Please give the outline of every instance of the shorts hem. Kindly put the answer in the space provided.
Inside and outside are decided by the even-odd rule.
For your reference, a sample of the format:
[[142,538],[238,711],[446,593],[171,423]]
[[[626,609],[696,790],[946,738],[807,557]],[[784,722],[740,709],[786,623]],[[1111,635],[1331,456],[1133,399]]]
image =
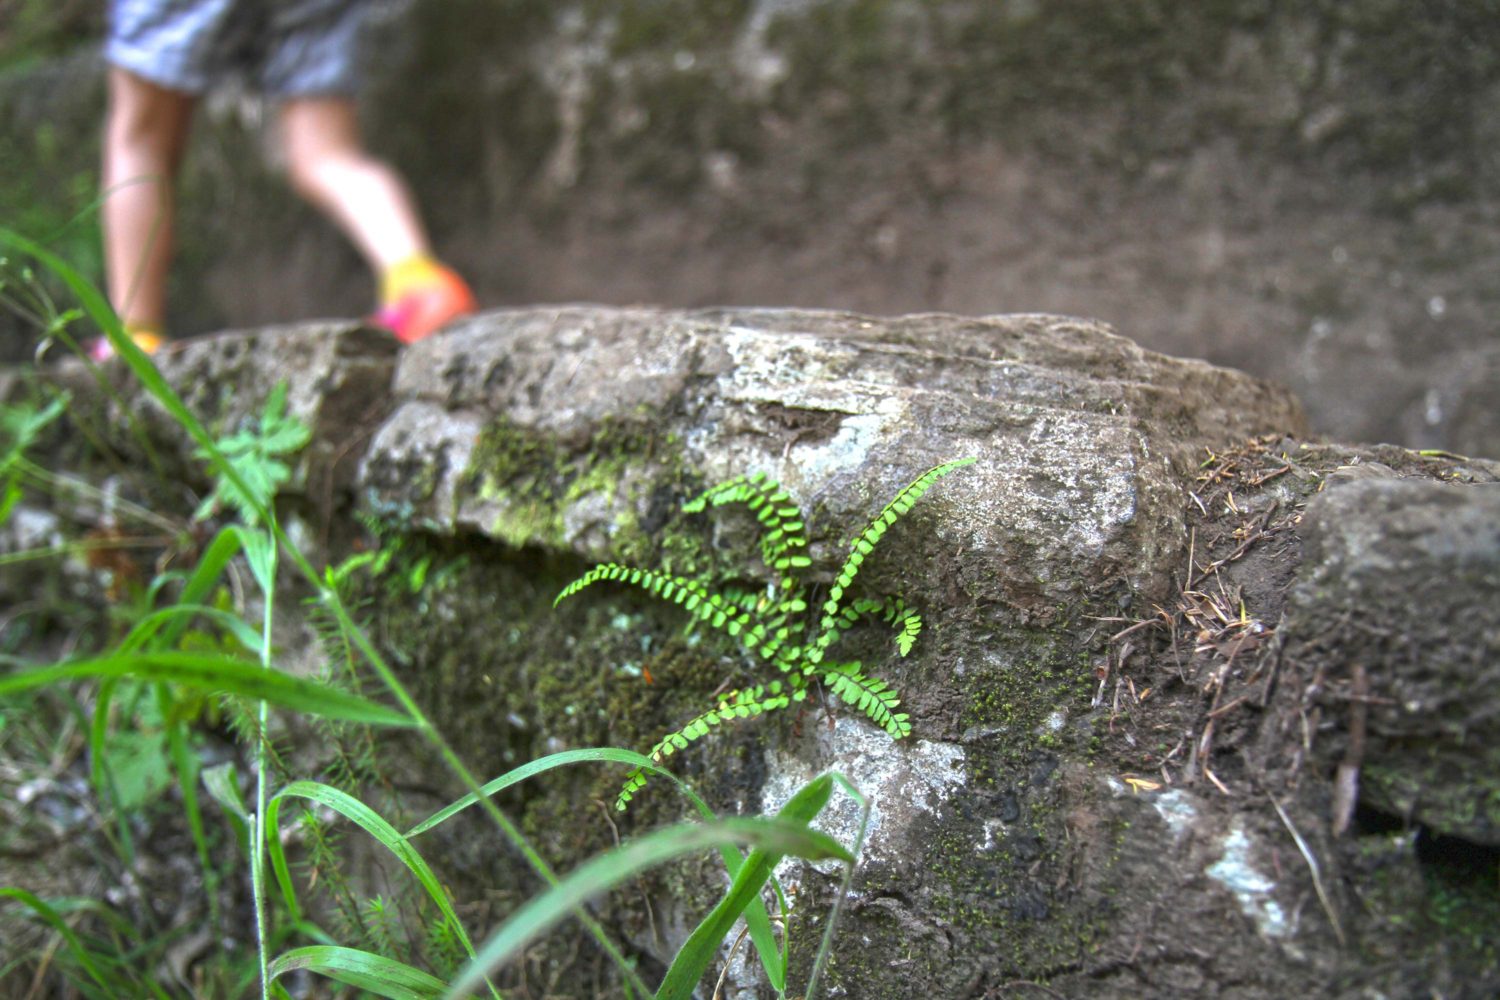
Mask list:
[[206,75],[182,71],[181,67],[164,66],[161,55],[116,42],[111,42],[106,46],[104,57],[107,63],[128,72],[162,88],[200,97],[208,90],[211,82]]

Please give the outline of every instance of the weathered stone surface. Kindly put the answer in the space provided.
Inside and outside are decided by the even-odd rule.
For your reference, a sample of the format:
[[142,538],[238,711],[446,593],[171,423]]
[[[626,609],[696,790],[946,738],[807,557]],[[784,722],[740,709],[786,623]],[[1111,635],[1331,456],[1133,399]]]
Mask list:
[[[1110,869],[1113,840],[1132,822],[1157,822],[1143,799],[1101,808],[1124,790],[1082,767],[1092,686],[1088,618],[1159,600],[1184,557],[1183,483],[1206,445],[1300,426],[1298,407],[1288,395],[1238,373],[1150,354],[1094,323],[1053,317],[876,317],[789,311],[673,312],[578,307],[485,314],[403,353],[395,378],[396,409],[374,437],[358,478],[361,504],[439,536],[478,537],[578,561],[615,560],[743,579],[761,572],[732,514],[685,519],[677,508],[706,485],[757,470],[778,479],[808,512],[815,571],[827,579],[848,540],[909,480],[941,461],[972,454],[979,463],[949,477],[884,539],[861,578],[877,593],[900,592],[923,609],[929,630],[904,662],[881,651],[871,667],[898,687],[915,726],[912,738],[896,743],[858,716],[767,719],[751,742],[705,740],[680,762],[730,808],[773,810],[802,781],[830,767],[843,771],[873,798],[871,838],[857,885],[858,940],[837,949],[833,983],[840,996],[909,996],[910,980],[886,976],[884,954],[901,954],[938,996],[1075,954],[1103,892],[1061,893],[1067,870]],[[450,668],[451,641],[413,639],[410,651],[418,670],[437,670],[444,701],[514,704],[517,716],[541,715],[535,698],[504,693],[536,667],[499,661]],[[677,889],[656,896],[655,923],[686,930],[701,904]],[[709,662],[700,699],[732,677],[756,678],[736,661]],[[558,727],[553,714],[532,724],[567,743],[567,732],[620,742],[619,729]],[[755,962],[736,963],[727,982],[737,996],[755,996]],[[578,640],[604,671],[641,652],[610,653],[584,633]],[[588,717],[609,693],[570,693],[569,717]],[[792,872],[810,901],[829,891],[827,875]],[[598,587],[583,601],[600,611],[633,604]],[[676,944],[640,931],[631,940],[665,959]],[[1220,862],[1222,829],[1203,840],[1203,865]],[[826,820],[842,836],[854,831],[847,802]],[[644,661],[660,676],[675,658],[668,650]],[[553,615],[598,622],[571,602]],[[1076,847],[1066,860],[1056,845],[1072,836]],[[1235,912],[1230,894],[1210,912]]]
[[[764,580],[748,517],[733,507],[689,517],[680,505],[708,485],[750,470],[776,476],[807,514],[815,580],[829,581],[849,539],[909,480],[940,460],[973,454],[979,461],[945,479],[883,538],[857,582],[876,594],[899,592],[922,611],[926,628],[907,658],[857,630],[843,642],[900,692],[914,732],[897,742],[853,711],[819,701],[719,729],[669,761],[722,813],[773,811],[804,780],[834,768],[871,798],[870,836],[834,948],[826,996],[967,996],[1038,982],[1063,995],[1177,997],[1224,989],[1264,998],[1388,987],[1394,974],[1443,989],[1490,976],[1490,955],[1469,935],[1406,959],[1427,937],[1424,906],[1452,921],[1407,838],[1378,833],[1340,842],[1326,833],[1328,760],[1264,767],[1249,733],[1274,728],[1265,761],[1303,757],[1301,718],[1321,676],[1300,656],[1326,633],[1299,633],[1273,698],[1273,633],[1307,533],[1309,579],[1334,579],[1384,553],[1424,582],[1437,541],[1372,507],[1367,531],[1302,505],[1326,482],[1322,505],[1412,471],[1489,483],[1500,469],[1385,450],[1298,445],[1298,407],[1286,394],[1240,374],[1147,353],[1095,323],[1052,317],[872,317],[819,312],[615,310],[582,306],[483,314],[395,356],[390,339],[343,324],[229,335],[181,345],[161,367],[217,432],[244,426],[278,378],[317,434],[283,503],[321,533],[370,523],[388,560],[359,597],[360,614],[451,744],[485,778],[560,748],[611,745],[642,749],[712,704],[717,692],[766,680],[767,667],[711,633],[683,634],[683,611],[623,588],[593,587],[554,609],[555,594],[594,560],[613,559],[752,588]],[[624,815],[605,821],[621,772],[582,769],[507,792],[505,808],[560,868],[683,813],[666,782],[649,783]],[[611,930],[654,976],[717,896],[723,869],[709,858],[655,873],[604,909]],[[538,888],[475,813],[424,835],[424,848],[480,927]],[[1176,620],[1170,641],[1128,624],[1180,607],[1189,510],[1196,528],[1195,579],[1223,611],[1219,624],[1258,617],[1258,652],[1229,651]],[[809,968],[836,873],[790,862],[793,982]],[[109,428],[136,413],[179,483],[204,484],[189,442],[122,380],[126,406],[102,410]],[[562,936],[527,960],[568,995],[595,995],[576,972],[577,940]],[[396,766],[439,807],[457,795],[438,762],[404,742]],[[743,946],[726,965],[724,996],[765,996],[758,963]],[[1320,754],[1339,748],[1343,688],[1322,686],[1331,703],[1314,745]],[[1459,537],[1486,537],[1487,507],[1456,506]],[[820,822],[842,838],[853,835],[858,811],[839,799]],[[1325,867],[1316,887],[1291,824]],[[1213,758],[1188,763],[1206,743],[1206,720],[1219,724]],[[1487,902],[1464,897],[1464,917],[1483,925]],[[1393,724],[1373,727],[1403,767]],[[1440,608],[1446,593],[1434,580],[1418,590]],[[1477,707],[1470,738],[1494,741]],[[1408,682],[1404,666],[1380,662],[1381,675]],[[1406,648],[1369,647],[1370,656],[1403,657]],[[1371,910],[1340,899],[1346,881]]]
[[1349,681],[1356,664],[1369,673],[1368,731],[1359,789],[1360,801],[1391,815],[1417,821],[1444,835],[1500,847],[1500,643],[1500,488],[1493,483],[1469,484],[1395,478],[1395,472],[1380,466],[1375,476],[1345,476],[1309,503],[1301,531],[1306,547],[1300,582],[1289,594],[1288,657],[1316,657],[1327,670],[1331,711],[1345,718],[1353,709]]
[[[658,517],[663,477],[707,484],[757,470],[779,479],[797,499],[816,504],[814,548],[823,564],[834,558],[834,546],[915,475],[941,461],[971,454],[981,459],[937,530],[969,555],[952,569],[969,590],[1030,617],[1111,587],[1158,593],[1175,558],[1182,533],[1175,476],[1203,445],[1261,430],[1297,428],[1302,417],[1290,396],[1234,372],[1148,353],[1096,324],[1041,316],[972,320],[935,316],[885,320],[833,313],[764,311],[695,313],[575,308],[491,314],[405,353],[396,378],[397,412],[375,437],[362,477],[374,503],[448,530],[472,530],[515,544],[535,544],[604,560],[650,543],[639,527]],[[553,496],[539,496],[536,468],[504,452],[543,441],[563,463],[612,449],[618,475],[551,482]],[[981,572],[1001,582],[981,587],[971,576]],[[910,572],[920,560],[895,559]]]

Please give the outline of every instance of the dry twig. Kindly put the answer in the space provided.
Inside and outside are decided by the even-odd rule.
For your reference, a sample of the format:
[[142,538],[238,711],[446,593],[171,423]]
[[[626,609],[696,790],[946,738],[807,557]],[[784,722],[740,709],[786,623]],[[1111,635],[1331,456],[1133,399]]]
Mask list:
[[1345,947],[1347,942],[1336,911],[1325,888],[1317,860],[1311,849],[1277,799],[1268,790],[1266,794],[1278,815],[1292,837],[1309,868],[1316,893],[1323,908],[1329,919],[1340,947]]

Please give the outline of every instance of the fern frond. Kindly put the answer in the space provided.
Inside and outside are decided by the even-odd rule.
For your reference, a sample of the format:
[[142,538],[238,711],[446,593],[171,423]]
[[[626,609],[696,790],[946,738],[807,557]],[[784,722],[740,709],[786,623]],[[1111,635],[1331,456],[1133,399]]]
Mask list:
[[563,600],[596,583],[603,581],[619,582],[638,587],[659,598],[677,604],[696,616],[700,622],[738,639],[747,650],[777,662],[774,645],[769,652],[763,647],[774,631],[754,613],[743,609],[722,595],[710,591],[701,583],[678,576],[603,562],[566,586],[554,600],[554,607]]
[[905,657],[910,651],[922,628],[922,618],[899,597],[890,596],[882,600],[859,598],[847,604],[834,615],[824,617],[823,623],[827,631],[820,638],[821,645],[814,647],[818,658],[812,662],[820,662],[823,651],[844,632],[852,627],[865,617],[873,617],[897,629],[896,639],[899,655]]
[[734,503],[743,503],[754,513],[762,529],[761,547],[763,560],[768,567],[788,578],[792,570],[809,567],[812,561],[806,554],[805,524],[801,512],[778,482],[759,472],[740,476],[712,488],[683,506],[684,513],[702,512],[708,504],[718,507]]
[[[805,689],[799,684],[795,689],[777,680],[767,684],[728,693],[711,709],[695,717],[680,729],[666,735],[654,745],[649,754],[652,760],[660,763],[677,751],[685,749],[693,742],[708,734],[711,729],[733,720],[754,717],[786,706],[805,697]],[[624,811],[633,797],[648,782],[645,769],[635,768],[628,774],[616,799],[616,810]]]
[[897,636],[897,643],[899,655],[905,657],[910,651],[922,628],[922,620],[919,614],[914,612],[900,617],[900,629]]
[[860,663],[854,662],[826,667],[823,674],[824,683],[845,702],[856,707],[896,740],[910,734],[911,728],[907,714],[895,712],[901,701],[887,682],[860,673]]
[[[621,582],[682,606],[694,619],[739,639],[748,650],[774,663],[786,676],[782,680],[732,693],[676,731],[666,734],[649,752],[657,764],[729,720],[749,717],[805,700],[813,678],[820,678],[835,696],[857,708],[896,740],[911,733],[908,714],[898,711],[900,700],[887,682],[863,674],[859,662],[822,665],[829,646],[863,617],[876,617],[895,629],[898,654],[908,655],[922,628],[921,616],[897,597],[845,600],[863,564],[889,528],[945,475],[977,460],[966,458],[934,466],[900,491],[854,540],[824,604],[810,610],[805,587],[795,571],[810,567],[803,517],[780,484],[761,473],[741,476],[709,489],[683,506],[686,513],[742,502],[754,513],[761,528],[760,553],[779,578],[762,592],[730,586],[713,593],[704,583],[669,574],[610,563],[597,565],[560,591],[553,605],[598,582]],[[631,770],[617,796],[616,807],[622,811],[647,782],[648,769]]]
[[977,459],[970,457],[936,465],[902,489],[852,542],[849,554],[839,572],[823,606],[823,616],[820,622],[821,633],[815,645],[817,661],[821,659],[821,654],[837,637],[840,630],[838,620],[842,607],[842,599],[858,574],[863,564],[890,527],[933,487],[938,480],[957,469],[974,463]]
[[898,630],[896,639],[899,655],[905,657],[910,651],[922,628],[922,619],[915,609],[908,607],[900,597],[888,596],[882,602],[864,601],[855,604],[876,605],[866,611]]
[[742,611],[754,613],[759,613],[765,610],[768,603],[766,588],[762,587],[748,587],[730,584],[724,587],[719,592],[719,596],[727,603],[732,605]]

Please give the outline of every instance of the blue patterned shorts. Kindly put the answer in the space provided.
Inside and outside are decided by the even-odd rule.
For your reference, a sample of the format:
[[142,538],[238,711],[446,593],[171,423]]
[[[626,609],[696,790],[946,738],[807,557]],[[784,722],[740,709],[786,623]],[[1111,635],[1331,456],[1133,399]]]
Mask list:
[[330,95],[351,96],[359,88],[360,39],[370,6],[369,0],[111,0],[106,60],[167,89],[201,95],[213,85],[239,77],[255,89],[278,98]]

